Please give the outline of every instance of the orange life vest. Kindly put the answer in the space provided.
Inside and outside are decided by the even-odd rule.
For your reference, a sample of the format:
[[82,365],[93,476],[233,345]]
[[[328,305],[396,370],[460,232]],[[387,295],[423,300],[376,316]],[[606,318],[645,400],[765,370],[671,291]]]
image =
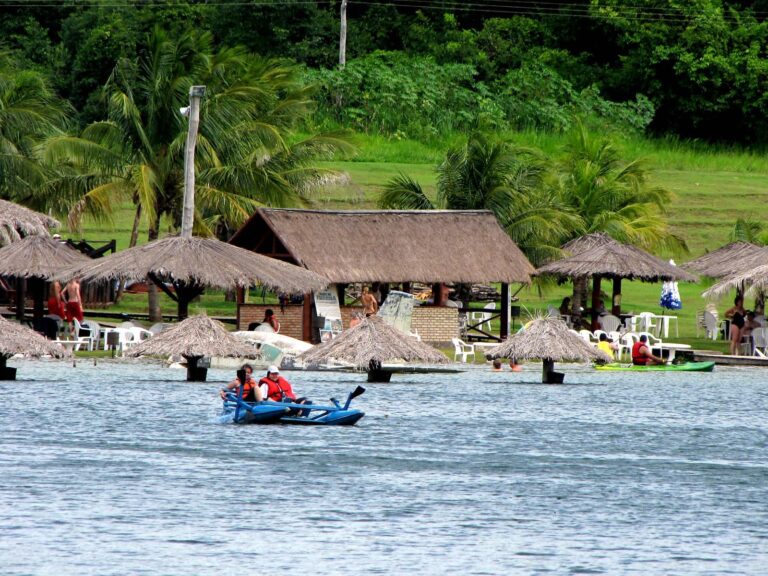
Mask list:
[[267,395],[268,395],[267,399],[276,402],[281,402],[285,397],[291,400],[295,400],[295,395],[289,382],[280,375],[276,381],[266,377],[259,379],[259,385],[266,384],[268,388]]
[[255,392],[254,392],[256,385],[255,381],[251,377],[247,378],[245,383],[236,389],[236,395],[240,394],[240,388],[242,388],[242,394],[241,399],[246,402],[256,402]]

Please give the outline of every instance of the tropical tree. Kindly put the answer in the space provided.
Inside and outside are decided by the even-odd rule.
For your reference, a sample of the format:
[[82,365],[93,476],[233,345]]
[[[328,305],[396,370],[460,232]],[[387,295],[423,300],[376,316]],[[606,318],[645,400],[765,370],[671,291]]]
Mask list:
[[480,133],[472,133],[464,146],[449,150],[444,160],[437,168],[437,191],[434,199],[430,198],[418,183],[403,173],[387,182],[379,197],[379,206],[383,208],[412,209],[444,209],[467,210],[486,209],[492,211],[500,224],[534,263],[539,263],[547,257],[557,253],[564,230],[572,230],[579,222],[572,210],[561,201],[550,189],[551,169],[548,160],[537,151],[520,148],[505,140],[493,140]]
[[[568,240],[587,233],[602,232],[621,242],[632,244],[650,251],[662,250],[676,253],[688,251],[685,242],[671,231],[664,213],[673,197],[671,191],[650,184],[648,169],[641,159],[625,161],[613,143],[607,138],[593,138],[581,123],[572,133],[563,158],[559,166],[558,193],[560,200],[578,215],[582,224],[568,231]],[[586,291],[586,280],[574,281],[574,296],[572,302],[575,311],[580,306]]]
[[24,201],[29,195],[44,179],[44,172],[34,155],[35,146],[40,140],[64,129],[68,115],[71,111],[70,107],[51,90],[45,77],[38,72],[20,69],[9,52],[0,52],[0,196]]
[[759,245],[768,245],[768,231],[763,223],[757,220],[749,218],[738,218],[735,223],[730,235],[731,242],[747,242]]
[[[135,243],[140,219],[147,219],[149,241],[159,236],[161,218],[166,216],[173,225],[179,225],[183,192],[183,154],[188,122],[178,112],[187,103],[189,88],[196,83],[208,87],[202,106],[196,157],[196,232],[204,235],[238,226],[260,205],[290,206],[305,203],[311,190],[334,173],[311,168],[312,161],[339,148],[349,148],[344,139],[334,135],[290,142],[291,129],[312,110],[310,89],[300,83],[296,68],[284,62],[258,58],[238,48],[213,49],[211,35],[188,32],[175,39],[156,28],[138,61],[119,60],[104,90],[109,104],[109,119],[89,125],[79,137],[57,137],[46,143],[45,160],[57,170],[43,194],[48,205],[67,215],[75,227],[83,215],[106,219],[122,201],[130,200],[137,207],[131,243]],[[150,312],[157,314],[158,308],[151,291]]]

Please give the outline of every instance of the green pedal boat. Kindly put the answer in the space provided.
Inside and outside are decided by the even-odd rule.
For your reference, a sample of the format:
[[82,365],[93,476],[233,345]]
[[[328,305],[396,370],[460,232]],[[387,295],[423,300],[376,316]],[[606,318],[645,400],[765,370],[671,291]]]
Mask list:
[[660,364],[643,366],[630,364],[614,363],[599,365],[595,365],[595,369],[606,371],[621,371],[644,372],[677,372],[681,371],[702,372],[712,372],[715,366],[714,362],[708,361],[706,362],[687,362],[676,364]]

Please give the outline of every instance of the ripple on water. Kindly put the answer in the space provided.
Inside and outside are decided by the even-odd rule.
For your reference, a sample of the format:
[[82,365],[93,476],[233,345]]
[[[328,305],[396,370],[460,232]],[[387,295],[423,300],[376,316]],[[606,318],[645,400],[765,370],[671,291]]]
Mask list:
[[[20,382],[0,384],[0,527],[0,564],[3,574],[240,574],[244,565],[262,573],[485,574],[763,574],[768,551],[768,428],[765,417],[768,400],[762,371],[719,369],[711,374],[607,374],[569,365],[564,386],[540,385],[538,365],[519,373],[492,373],[478,366],[464,374],[396,376],[390,385],[372,385],[355,403],[368,414],[355,428],[241,427],[215,424],[218,386],[230,373],[211,369],[209,384],[185,384],[182,373],[141,363],[100,361],[98,366],[39,362],[18,363]],[[361,380],[346,373],[288,373],[296,389],[317,400],[343,396]]]

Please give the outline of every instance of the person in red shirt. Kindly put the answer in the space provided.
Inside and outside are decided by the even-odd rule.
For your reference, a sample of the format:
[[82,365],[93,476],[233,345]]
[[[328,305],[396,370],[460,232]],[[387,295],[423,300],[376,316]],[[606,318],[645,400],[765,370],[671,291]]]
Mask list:
[[650,348],[647,343],[648,338],[644,334],[640,336],[639,341],[635,342],[632,349],[632,359],[634,365],[665,364],[663,359],[652,354]]

